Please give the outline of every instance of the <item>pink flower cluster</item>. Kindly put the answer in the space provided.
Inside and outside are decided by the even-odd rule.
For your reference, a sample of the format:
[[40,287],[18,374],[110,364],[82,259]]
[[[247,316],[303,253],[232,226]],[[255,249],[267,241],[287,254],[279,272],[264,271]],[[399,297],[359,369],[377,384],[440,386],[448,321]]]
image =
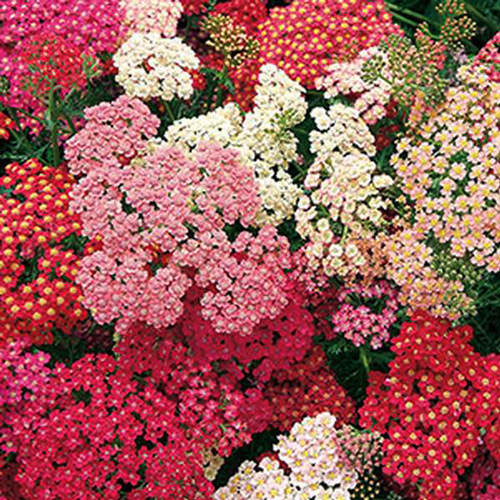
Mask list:
[[0,51],[8,52],[12,46],[33,35],[42,33],[59,36],[79,47],[82,51],[90,47],[97,52],[113,52],[126,28],[122,23],[123,13],[120,7],[120,2],[113,0],[5,0],[0,5]]
[[246,231],[240,232],[233,242],[229,237],[230,227],[237,222],[247,227],[254,219],[259,207],[258,189],[252,169],[241,163],[238,152],[213,143],[202,143],[190,154],[177,149],[145,142],[156,130],[157,120],[141,102],[121,97],[112,103],[100,105],[87,111],[87,125],[68,142],[67,153],[70,169],[76,174],[85,174],[73,191],[73,206],[82,216],[84,234],[101,240],[101,249],[83,259],[79,280],[85,291],[85,300],[98,322],[105,324],[118,319],[117,331],[122,332],[135,321],[143,321],[158,328],[173,325],[183,312],[182,299],[193,281],[205,291],[200,300],[203,317],[209,320],[218,332],[250,334],[253,327],[265,318],[275,318],[287,303],[285,270],[291,267],[288,241],[271,226],[261,228],[256,235]]
[[[397,319],[396,314],[400,306],[397,297],[397,290],[386,281],[381,281],[368,286],[359,284],[341,288],[337,296],[340,305],[339,309],[332,314],[333,334],[343,334],[346,339],[350,340],[358,347],[369,341],[372,348],[377,349],[381,348],[383,343],[388,341],[390,336],[389,328]],[[374,312],[370,306],[362,304],[367,300],[383,301],[379,312]]]

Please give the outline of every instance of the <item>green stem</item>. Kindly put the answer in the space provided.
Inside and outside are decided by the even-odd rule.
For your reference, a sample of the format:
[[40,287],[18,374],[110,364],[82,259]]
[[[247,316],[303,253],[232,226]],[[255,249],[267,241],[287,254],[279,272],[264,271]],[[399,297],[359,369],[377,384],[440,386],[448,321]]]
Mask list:
[[500,30],[500,26],[499,26],[493,21],[488,18],[484,15],[478,10],[467,2],[464,2],[466,9],[471,15],[479,20],[484,24],[488,26],[492,31],[497,32]]
[[175,118],[171,108],[168,102],[163,101],[164,106],[170,119],[172,123],[175,122]]
[[392,16],[396,19],[398,19],[403,22],[411,26],[416,27],[420,24],[416,22],[404,16],[403,16],[397,12],[392,12]]
[[49,94],[49,102],[48,106],[49,120],[50,133],[51,143],[53,155],[53,160],[54,166],[59,165],[60,161],[60,152],[58,142],[58,136],[57,117],[55,109],[55,91],[52,87]]
[[344,245],[343,244],[347,236],[348,232],[348,230],[347,225],[344,225],[340,242],[340,245]]
[[369,361],[367,352],[365,347],[361,345],[360,350],[360,358],[365,369],[366,374],[368,375],[370,371]]
[[386,5],[390,11],[394,14],[393,10],[398,12],[396,13],[401,13],[432,24],[436,25],[438,24],[430,20],[425,16],[422,14],[413,11],[388,2],[386,2]]

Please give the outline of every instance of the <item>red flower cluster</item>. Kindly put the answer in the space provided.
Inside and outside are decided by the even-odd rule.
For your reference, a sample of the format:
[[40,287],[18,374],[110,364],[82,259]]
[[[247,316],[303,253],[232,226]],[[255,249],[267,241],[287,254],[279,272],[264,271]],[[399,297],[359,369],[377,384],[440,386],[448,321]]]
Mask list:
[[190,442],[175,415],[175,403],[145,380],[134,380],[129,371],[121,369],[117,361],[109,355],[87,355],[69,368],[57,364],[49,380],[18,407],[18,414],[9,420],[8,426],[18,451],[16,459],[18,466],[16,480],[24,497],[35,498],[79,500],[86,499],[119,499],[128,490],[127,498],[145,500],[152,497],[161,498],[210,499],[213,487],[204,477],[200,450]]
[[193,351],[194,356],[200,360],[217,361],[219,367],[228,373],[235,381],[251,374],[253,380],[260,382],[267,382],[274,371],[287,370],[303,359],[312,346],[312,340],[315,333],[311,315],[303,305],[304,299],[296,293],[291,292],[288,299],[289,303],[274,320],[264,319],[252,331],[252,335],[217,333],[209,322],[202,318],[200,302],[202,291],[194,285],[187,294],[185,300],[185,311],[180,322],[183,334]]
[[10,130],[14,129],[15,127],[15,123],[5,114],[1,112],[0,113],[0,139],[8,140],[10,137]]
[[327,67],[332,63],[353,59],[362,49],[376,45],[391,33],[401,32],[392,22],[391,15],[387,11],[383,0],[368,1],[364,0],[311,0],[307,2],[300,0],[294,0],[289,6],[273,8],[267,20],[258,27],[258,40],[261,46],[260,63],[274,63],[292,78],[309,88],[314,88],[314,81],[317,77],[325,75]]
[[263,391],[264,397],[271,403],[273,410],[271,425],[283,431],[289,431],[293,424],[308,416],[313,417],[325,411],[335,415],[339,424],[352,422],[355,414],[354,402],[337,382],[331,370],[326,367],[326,359],[320,346],[314,346],[303,361],[294,364],[287,370],[279,370],[273,374],[273,378],[265,387]]
[[457,488],[458,477],[473,461],[477,453],[482,429],[486,432],[485,441],[495,449],[493,442],[500,412],[500,390],[498,374],[500,367],[500,356],[481,357],[468,343],[472,337],[471,327],[450,328],[449,324],[435,319],[424,313],[417,313],[409,323],[403,324],[400,335],[393,340],[393,347],[396,357],[390,364],[390,373],[370,372],[370,383],[364,404],[360,411],[360,422],[363,427],[380,431],[385,435],[383,466],[385,474],[391,475],[401,484],[411,483],[420,485],[419,498],[428,500],[453,499]]
[[[37,34],[23,42],[19,47],[19,57],[15,59],[15,64],[24,66],[25,70],[21,76],[23,79],[22,86],[31,92],[34,96],[44,98],[50,89],[51,85],[57,85],[66,92],[74,88],[82,88],[86,82],[86,71],[90,72],[93,66],[96,73],[98,65],[97,59],[90,54],[86,54],[77,46],[60,36]],[[4,67],[3,71],[8,71],[10,67]]]
[[250,440],[250,435],[238,417],[238,409],[244,405],[244,396],[214,371],[208,361],[192,357],[185,346],[172,340],[176,329],[156,330],[150,327],[135,325],[127,331],[115,349],[120,361],[120,369],[132,375],[147,374],[150,382],[161,389],[162,394],[175,405],[179,425],[186,429],[186,436],[201,449],[216,449],[220,455],[227,456],[235,448]]
[[6,175],[0,179],[0,224],[2,236],[0,243],[0,341],[16,338],[21,335],[28,335],[33,342],[52,342],[51,328],[56,327],[68,333],[75,324],[86,317],[86,312],[80,305],[82,298],[81,289],[74,282],[79,267],[79,258],[75,251],[68,249],[67,244],[80,233],[79,219],[69,208],[68,192],[74,182],[72,176],[59,169],[43,166],[36,160],[30,160],[21,165],[16,163],[6,166]]

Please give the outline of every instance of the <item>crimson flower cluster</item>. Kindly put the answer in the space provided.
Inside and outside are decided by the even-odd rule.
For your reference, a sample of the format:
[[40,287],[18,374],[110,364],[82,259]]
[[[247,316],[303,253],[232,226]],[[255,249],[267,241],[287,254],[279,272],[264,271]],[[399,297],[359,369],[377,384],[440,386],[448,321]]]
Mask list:
[[397,356],[390,364],[390,373],[371,372],[367,396],[360,411],[360,422],[363,427],[378,430],[385,438],[383,446],[384,456],[382,461],[384,472],[401,484],[419,484],[419,499],[453,499],[458,487],[458,477],[473,461],[478,452],[479,444],[482,439],[494,454],[498,455],[498,428],[500,393],[498,372],[500,368],[500,357],[495,355],[484,357],[473,351],[469,343],[472,337],[472,329],[468,327],[451,328],[449,323],[437,320],[423,312],[417,312],[410,322],[403,324],[400,335],[393,339],[392,349]]

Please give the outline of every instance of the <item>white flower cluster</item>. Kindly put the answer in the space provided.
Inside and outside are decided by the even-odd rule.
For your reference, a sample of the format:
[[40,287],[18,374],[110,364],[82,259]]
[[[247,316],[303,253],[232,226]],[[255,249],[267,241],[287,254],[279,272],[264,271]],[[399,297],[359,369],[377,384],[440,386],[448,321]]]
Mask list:
[[369,158],[375,154],[374,138],[356,110],[342,104],[336,104],[327,110],[323,108],[314,108],[311,113],[319,130],[314,130],[310,133],[311,151],[317,155],[304,180],[304,186],[310,193],[301,195],[295,215],[297,232],[310,243],[305,251],[313,269],[321,268],[329,276],[334,274],[345,275],[349,269],[343,266],[345,258],[353,262],[357,266],[362,266],[365,262],[355,245],[349,242],[348,236],[354,234],[368,236],[374,228],[383,226],[383,210],[389,206],[389,201],[382,197],[380,191],[392,185],[393,181],[389,175],[377,174],[377,165]]
[[347,62],[334,63],[327,68],[328,75],[317,78],[315,82],[317,90],[325,90],[325,98],[333,98],[340,94],[346,95],[359,94],[354,102],[354,106],[359,112],[365,121],[370,124],[375,123],[386,115],[386,106],[391,99],[392,87],[390,83],[381,78],[377,78],[374,82],[366,82],[362,77],[362,69],[364,64],[375,57],[379,57],[383,60],[387,60],[387,54],[377,47],[371,47],[360,52],[358,56],[355,60]]
[[121,6],[125,12],[125,24],[130,27],[131,32],[158,32],[166,37],[172,37],[176,35],[177,25],[183,11],[182,3],[178,0],[121,0]]
[[192,49],[179,38],[163,38],[157,31],[149,33],[134,33],[120,48],[114,56],[114,62],[118,69],[117,81],[124,89],[127,95],[147,100],[156,97],[169,101],[176,97],[187,99],[193,94],[193,79],[186,69],[196,69],[200,63]]
[[307,104],[303,95],[304,89],[273,65],[263,65],[260,71],[254,109],[243,117],[239,112],[236,105],[231,103],[199,117],[179,120],[170,126],[165,133],[165,140],[168,145],[179,145],[192,149],[201,141],[212,140],[239,150],[243,160],[254,169],[263,206],[256,218],[256,224],[260,226],[267,224],[277,225],[293,215],[300,190],[294,183],[287,170],[290,163],[299,160],[297,149],[297,139],[289,129],[305,119]]
[[257,464],[251,461],[245,461],[226,486],[217,490],[214,497],[217,500],[255,500],[259,499],[294,500],[347,500],[351,498],[350,492],[356,485],[358,477],[356,473],[340,460],[336,450],[335,440],[336,432],[334,427],[335,417],[325,411],[314,418],[308,417],[293,426],[289,436],[280,436],[279,442],[275,447],[280,460],[290,468],[290,474],[285,473],[278,461],[266,457]]
[[165,143],[169,146],[179,146],[187,150],[194,150],[199,143],[204,142],[215,141],[225,147],[234,147],[237,141],[237,137],[241,134],[243,118],[238,106],[234,103],[230,103],[206,114],[191,118],[184,118],[177,120],[167,128],[164,138]]

